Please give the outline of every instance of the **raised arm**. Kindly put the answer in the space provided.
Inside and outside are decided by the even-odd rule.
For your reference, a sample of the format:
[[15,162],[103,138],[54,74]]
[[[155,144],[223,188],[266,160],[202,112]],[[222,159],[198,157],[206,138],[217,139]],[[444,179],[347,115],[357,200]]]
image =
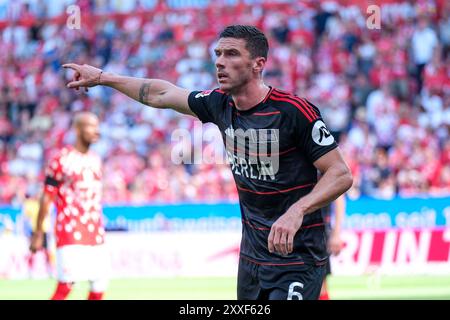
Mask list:
[[62,65],[65,68],[69,68],[75,71],[72,81],[67,84],[67,88],[77,88],[82,87],[87,88],[99,85],[108,86],[117,90],[135,100],[152,107],[164,109],[169,108],[184,114],[195,116],[189,107],[188,102],[189,91],[179,87],[167,81],[158,79],[148,79],[122,76],[107,72],[103,72],[102,70],[86,64],[80,65],[72,63]]

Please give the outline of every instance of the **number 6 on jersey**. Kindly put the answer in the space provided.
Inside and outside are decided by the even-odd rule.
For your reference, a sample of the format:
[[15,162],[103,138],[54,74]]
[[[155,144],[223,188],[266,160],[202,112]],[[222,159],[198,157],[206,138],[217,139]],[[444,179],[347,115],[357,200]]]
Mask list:
[[297,297],[297,300],[303,300],[303,297],[301,293],[293,290],[297,287],[299,287],[303,289],[304,285],[302,283],[298,282],[294,282],[290,284],[288,294],[287,300],[293,300],[293,297]]

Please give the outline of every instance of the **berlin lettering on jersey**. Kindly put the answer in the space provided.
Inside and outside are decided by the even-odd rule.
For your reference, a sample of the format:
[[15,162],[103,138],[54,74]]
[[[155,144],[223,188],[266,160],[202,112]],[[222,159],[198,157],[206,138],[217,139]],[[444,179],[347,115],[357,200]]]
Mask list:
[[228,162],[231,164],[231,169],[234,174],[241,175],[251,179],[264,180],[268,180],[274,181],[279,168],[279,129],[234,129],[230,126],[225,131],[225,143]]
[[[206,139],[207,133],[203,131],[200,121],[199,124],[194,123],[194,129],[191,134],[190,130],[182,129],[178,129],[172,135],[172,142],[176,143],[172,150],[172,161],[176,164],[197,164],[204,163],[209,164],[213,163],[218,164],[222,164],[226,163],[230,164],[233,173],[252,179],[267,181],[275,181],[277,173],[279,169],[279,129],[250,129],[244,130],[240,128],[234,129],[230,126],[223,131],[223,139],[219,132],[215,132],[215,137],[210,137]],[[223,152],[223,147],[219,150],[215,150],[214,155],[205,155],[200,152],[205,149],[203,144],[204,140],[209,140],[213,146],[218,142],[222,145],[222,139],[224,140],[226,153]]]

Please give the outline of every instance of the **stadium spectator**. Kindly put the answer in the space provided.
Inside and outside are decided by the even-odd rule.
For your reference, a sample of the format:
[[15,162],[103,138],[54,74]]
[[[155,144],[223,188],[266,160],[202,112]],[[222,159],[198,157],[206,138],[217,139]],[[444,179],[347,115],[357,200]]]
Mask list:
[[434,51],[438,45],[438,39],[436,33],[433,29],[428,26],[428,18],[425,14],[418,17],[417,29],[414,32],[411,40],[412,48],[413,52],[414,62],[416,66],[416,76],[418,88],[418,92],[420,92],[422,88],[423,80],[423,71],[426,65],[432,58]]

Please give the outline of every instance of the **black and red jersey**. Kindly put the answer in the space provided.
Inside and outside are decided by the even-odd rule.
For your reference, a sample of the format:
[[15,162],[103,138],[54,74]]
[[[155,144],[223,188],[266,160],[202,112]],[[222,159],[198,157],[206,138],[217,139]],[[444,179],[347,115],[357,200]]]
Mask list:
[[190,94],[188,101],[191,109],[203,123],[211,122],[217,125],[222,135],[227,155],[234,177],[239,195],[243,226],[243,232],[240,253],[241,257],[260,264],[277,264],[281,265],[311,263],[322,264],[328,257],[323,219],[320,210],[305,216],[301,227],[294,239],[294,250],[292,254],[285,256],[269,252],[267,239],[272,225],[293,204],[312,190],[317,181],[317,170],[313,164],[319,158],[336,147],[337,144],[324,123],[319,110],[307,100],[271,87],[264,100],[249,110],[243,111],[237,110],[231,96],[218,89],[207,91],[195,91]]

